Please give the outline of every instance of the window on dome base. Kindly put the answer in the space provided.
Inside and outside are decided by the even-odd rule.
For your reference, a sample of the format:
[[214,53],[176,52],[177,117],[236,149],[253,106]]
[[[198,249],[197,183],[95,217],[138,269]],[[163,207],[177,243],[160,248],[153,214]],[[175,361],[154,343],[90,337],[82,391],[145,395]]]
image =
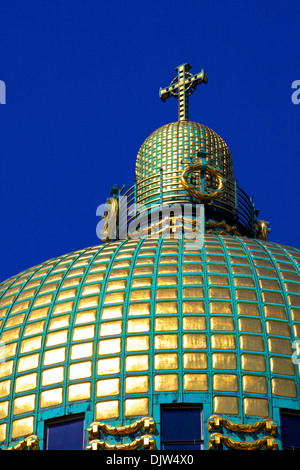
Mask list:
[[175,450],[203,450],[203,430],[202,405],[163,405],[161,408],[161,449],[170,451]]
[[45,432],[46,450],[84,450],[84,415],[74,415],[72,416],[66,416],[62,418],[52,419],[45,422]]
[[300,450],[300,412],[295,412],[291,410],[281,410],[280,417],[281,425],[282,447],[283,450]]

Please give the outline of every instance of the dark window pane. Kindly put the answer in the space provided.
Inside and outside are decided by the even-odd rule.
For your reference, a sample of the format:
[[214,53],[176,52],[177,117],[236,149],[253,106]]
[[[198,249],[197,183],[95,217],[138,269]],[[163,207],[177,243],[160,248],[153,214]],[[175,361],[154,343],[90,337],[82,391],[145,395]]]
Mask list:
[[48,425],[47,440],[47,450],[82,450],[83,448],[84,419],[80,417],[80,419],[61,422],[54,423]]
[[187,443],[183,444],[181,443],[173,444],[169,444],[167,443],[162,445],[162,450],[170,450],[168,451],[177,450],[202,450],[203,448],[203,444],[199,443]]
[[192,441],[201,439],[201,409],[184,408],[186,409],[174,408],[167,408],[163,409],[162,416],[162,429],[163,441],[177,441],[181,440],[185,441],[192,440]]
[[300,416],[287,414],[281,414],[282,441],[283,447],[287,447],[300,448]]

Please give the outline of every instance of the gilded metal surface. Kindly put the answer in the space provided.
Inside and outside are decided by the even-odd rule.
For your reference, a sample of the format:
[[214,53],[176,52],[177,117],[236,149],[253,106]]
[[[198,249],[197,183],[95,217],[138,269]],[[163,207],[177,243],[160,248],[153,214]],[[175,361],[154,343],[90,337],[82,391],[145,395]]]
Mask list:
[[277,432],[277,426],[272,419],[266,419],[249,424],[237,423],[233,422],[228,419],[218,415],[211,415],[208,421],[208,428],[209,432],[213,432],[217,428],[223,426],[227,429],[235,432],[250,433],[256,432],[260,430],[264,430],[272,435],[270,436],[275,436]]
[[120,450],[134,450],[140,447],[145,450],[155,450],[155,438],[151,435],[145,435],[137,438],[130,442],[122,444],[111,444],[105,441],[96,439],[91,441],[86,448],[88,450],[113,450],[111,451]]
[[[193,197],[200,200],[213,200],[219,198],[224,189],[225,180],[220,173],[220,171],[210,165],[206,165],[203,171],[203,164],[201,161],[192,165],[188,165],[182,172],[180,176],[180,180],[182,185],[187,192]],[[217,181],[217,188],[212,192],[202,192],[198,190],[193,186],[189,185],[188,176],[192,173],[197,172],[202,173],[204,171],[213,176]]]
[[28,436],[24,439],[18,443],[11,447],[7,448],[7,450],[22,450],[26,449],[31,450],[38,450],[39,448],[39,437],[36,435],[32,435]]
[[148,433],[155,433],[155,420],[151,417],[143,417],[143,418],[128,425],[122,426],[112,426],[106,423],[102,422],[93,422],[88,429],[88,435],[90,439],[98,438],[100,431],[102,431],[110,435],[126,435],[131,434],[143,428]]
[[256,440],[252,442],[244,441],[236,441],[229,437],[222,434],[217,433],[213,433],[209,439],[209,449],[213,450],[218,447],[223,443],[227,446],[235,450],[257,450],[265,446],[267,450],[278,450],[278,442],[276,442],[272,436],[266,436],[260,439],[256,439]]
[[268,228],[270,223],[263,220],[259,220],[256,227],[258,233],[257,234],[257,238],[260,239],[267,241],[268,235],[271,231],[272,230]]
[[166,88],[160,88],[160,98],[164,101],[171,96],[172,96],[178,99],[178,120],[189,120],[189,107],[188,98],[195,90],[198,85],[202,83],[207,83],[207,75],[202,68],[201,72],[193,76],[189,71],[191,67],[187,62],[177,67],[178,76],[173,79],[170,86]]

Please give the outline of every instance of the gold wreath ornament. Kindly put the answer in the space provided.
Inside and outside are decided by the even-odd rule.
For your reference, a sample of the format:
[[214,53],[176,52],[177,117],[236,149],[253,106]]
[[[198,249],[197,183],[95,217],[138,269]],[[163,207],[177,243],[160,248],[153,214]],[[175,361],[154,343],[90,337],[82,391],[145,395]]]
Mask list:
[[[210,200],[219,198],[224,189],[225,181],[226,181],[218,170],[210,165],[205,165],[205,170],[203,167],[203,163],[200,161],[195,164],[187,166],[181,173],[180,178],[181,183],[184,188],[191,196],[201,200]],[[195,172],[202,173],[205,172],[210,174],[216,178],[218,186],[214,192],[204,193],[191,186],[188,181],[189,174]]]

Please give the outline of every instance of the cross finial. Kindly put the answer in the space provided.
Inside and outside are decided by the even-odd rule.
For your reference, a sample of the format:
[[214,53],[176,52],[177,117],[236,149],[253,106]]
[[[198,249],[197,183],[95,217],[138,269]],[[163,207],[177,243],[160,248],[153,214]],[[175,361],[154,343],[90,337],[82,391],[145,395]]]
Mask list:
[[178,76],[173,79],[169,87],[164,88],[160,88],[159,94],[161,99],[164,101],[171,96],[173,96],[178,99],[178,120],[189,120],[189,105],[188,100],[189,96],[193,93],[198,85],[202,83],[207,83],[207,76],[206,72],[202,68],[201,72],[196,75],[192,75],[189,71],[191,67],[187,62],[177,67]]

